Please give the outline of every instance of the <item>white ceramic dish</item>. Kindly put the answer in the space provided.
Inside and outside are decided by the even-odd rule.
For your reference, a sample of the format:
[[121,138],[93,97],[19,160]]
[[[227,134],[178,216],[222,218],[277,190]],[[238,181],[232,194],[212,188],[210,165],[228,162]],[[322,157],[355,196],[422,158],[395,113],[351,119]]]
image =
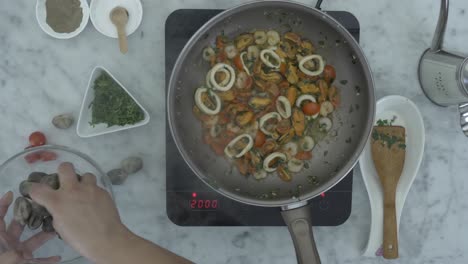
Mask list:
[[140,0],[92,0],[90,8],[91,10],[91,20],[95,28],[102,34],[112,38],[118,38],[117,30],[115,26],[110,19],[110,13],[115,7],[120,6],[126,8],[129,14],[129,20],[127,25],[126,30],[127,35],[134,33],[141,23],[143,15],[143,9]]
[[[422,117],[416,105],[410,99],[400,96],[388,96],[381,99],[377,102],[376,120],[382,119],[386,119],[390,120],[394,117],[396,117],[394,125],[399,125],[405,127],[406,131],[406,153],[405,162],[402,174],[397,185],[396,198],[397,223],[398,227],[406,197],[414,180],[417,175],[423,156],[425,139],[425,131]],[[363,251],[363,255],[371,257],[381,256],[382,252],[383,232],[383,194],[381,184],[373,163],[369,141],[360,158],[359,162],[365,184],[369,197],[371,208],[371,224],[368,242]]]
[[48,25],[46,21],[47,17],[46,6],[46,0],[37,0],[36,5],[36,15],[37,21],[42,30],[46,33],[52,37],[59,39],[69,39],[74,37],[81,33],[87,25],[89,20],[90,15],[90,11],[89,6],[86,0],[80,0],[82,10],[83,14],[83,18],[81,23],[79,27],[73,32],[69,33],[57,33]]
[[[143,107],[127,89],[107,70],[100,66],[94,67],[94,69],[89,80],[88,85],[81,107],[81,109],[76,129],[77,133],[80,137],[87,138],[106,134],[129,129],[139,127],[148,124],[150,120],[150,117],[148,113]],[[117,126],[107,127],[107,124],[100,124],[92,126],[88,123],[91,121],[92,113],[91,108],[89,107],[91,103],[94,99],[94,81],[99,77],[102,72],[105,72],[121,86],[123,90],[129,94],[130,96],[143,111],[145,115],[145,119],[133,125]]]

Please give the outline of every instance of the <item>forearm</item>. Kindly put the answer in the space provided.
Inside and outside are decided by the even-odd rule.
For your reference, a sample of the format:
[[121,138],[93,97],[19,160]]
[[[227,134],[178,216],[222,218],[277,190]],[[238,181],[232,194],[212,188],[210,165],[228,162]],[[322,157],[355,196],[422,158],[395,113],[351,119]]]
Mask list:
[[125,233],[114,239],[105,246],[105,250],[97,250],[94,256],[87,256],[97,264],[126,264],[130,263],[147,264],[187,264],[192,262],[176,255],[171,252],[152,243],[140,237],[139,237],[127,230]]

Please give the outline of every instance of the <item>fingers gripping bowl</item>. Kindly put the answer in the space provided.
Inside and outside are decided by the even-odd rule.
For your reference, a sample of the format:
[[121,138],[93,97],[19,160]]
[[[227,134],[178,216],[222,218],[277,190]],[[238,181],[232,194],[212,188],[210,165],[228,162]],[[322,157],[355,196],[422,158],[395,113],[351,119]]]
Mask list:
[[[13,156],[0,165],[0,195],[9,191],[13,191],[15,199],[21,196],[19,185],[33,172],[43,172],[49,174],[56,173],[59,165],[63,162],[69,162],[73,163],[77,174],[83,175],[88,172],[96,176],[98,185],[105,190],[113,197],[112,188],[109,179],[99,166],[88,156],[80,152],[67,147],[59,146],[43,146],[34,148],[27,149]],[[61,256],[61,263],[70,263],[81,258],[79,254],[65,244],[63,241],[56,237],[35,252],[35,257]],[[57,159],[49,161],[38,161],[31,163],[31,157],[40,153],[46,153],[54,153]],[[21,239],[25,239],[41,231],[41,228],[33,231],[26,227]],[[5,220],[8,224],[13,218],[13,205],[8,212]]]

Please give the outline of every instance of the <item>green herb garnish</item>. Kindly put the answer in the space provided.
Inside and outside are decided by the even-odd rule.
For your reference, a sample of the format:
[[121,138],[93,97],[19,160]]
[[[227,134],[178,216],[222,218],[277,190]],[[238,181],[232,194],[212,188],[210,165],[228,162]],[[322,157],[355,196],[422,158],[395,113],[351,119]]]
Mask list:
[[383,146],[385,146],[389,148],[391,148],[393,145],[398,144],[398,147],[402,149],[406,149],[406,145],[403,138],[395,136],[390,136],[389,134],[381,133],[380,133],[375,130],[374,130],[372,134],[372,136],[373,140],[378,141],[380,140]]
[[106,73],[102,73],[94,82],[94,89],[95,97],[93,101],[89,106],[92,110],[92,119],[90,123],[93,126],[104,123],[109,127],[117,125],[119,126],[132,125],[141,121],[146,117],[143,111],[123,88]]

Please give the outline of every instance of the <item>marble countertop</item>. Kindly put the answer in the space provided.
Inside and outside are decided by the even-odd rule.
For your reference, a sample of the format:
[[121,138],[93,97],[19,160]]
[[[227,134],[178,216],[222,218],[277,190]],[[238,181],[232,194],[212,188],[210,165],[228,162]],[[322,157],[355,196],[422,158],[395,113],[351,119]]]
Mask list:
[[[130,154],[141,155],[147,164],[143,172],[130,178],[124,186],[115,187],[116,200],[124,222],[136,233],[198,263],[261,263],[276,264],[295,263],[294,250],[286,228],[276,227],[178,227],[170,222],[165,213],[165,192],[164,21],[172,11],[182,8],[228,8],[245,0],[177,0],[167,1],[143,0],[144,16],[142,26],[129,39],[130,52],[125,57],[119,54],[116,41],[99,34],[91,24],[76,38],[66,41],[52,39],[41,31],[35,20],[35,4],[29,0],[16,0],[0,7],[0,113],[2,124],[0,136],[0,160],[4,160],[24,147],[28,134],[37,129],[44,131],[55,144],[72,146],[93,156],[104,169],[111,169],[123,158]],[[392,94],[407,96],[416,103],[423,114],[426,128],[426,151],[423,163],[405,204],[400,229],[400,259],[392,263],[468,263],[468,162],[468,139],[460,132],[459,119],[456,107],[442,108],[431,104],[421,91],[416,74],[418,60],[422,52],[430,44],[438,15],[439,1],[415,0],[411,1],[326,0],[322,7],[327,10],[346,10],[355,14],[361,25],[361,44],[374,72],[377,98]],[[51,116],[68,111],[77,116],[91,70],[97,64],[107,68],[123,82],[133,84],[132,92],[149,111],[152,119],[149,125],[133,130],[90,139],[80,139],[73,130],[66,132],[57,130],[50,125]],[[388,263],[382,259],[360,257],[360,253],[368,236],[370,221],[370,206],[359,168],[355,168],[352,215],[346,223],[337,227],[319,227],[314,229],[316,239],[323,263]],[[464,1],[452,1],[445,45],[447,49],[467,53],[468,27],[468,4]],[[302,1],[313,5],[316,1]]]

